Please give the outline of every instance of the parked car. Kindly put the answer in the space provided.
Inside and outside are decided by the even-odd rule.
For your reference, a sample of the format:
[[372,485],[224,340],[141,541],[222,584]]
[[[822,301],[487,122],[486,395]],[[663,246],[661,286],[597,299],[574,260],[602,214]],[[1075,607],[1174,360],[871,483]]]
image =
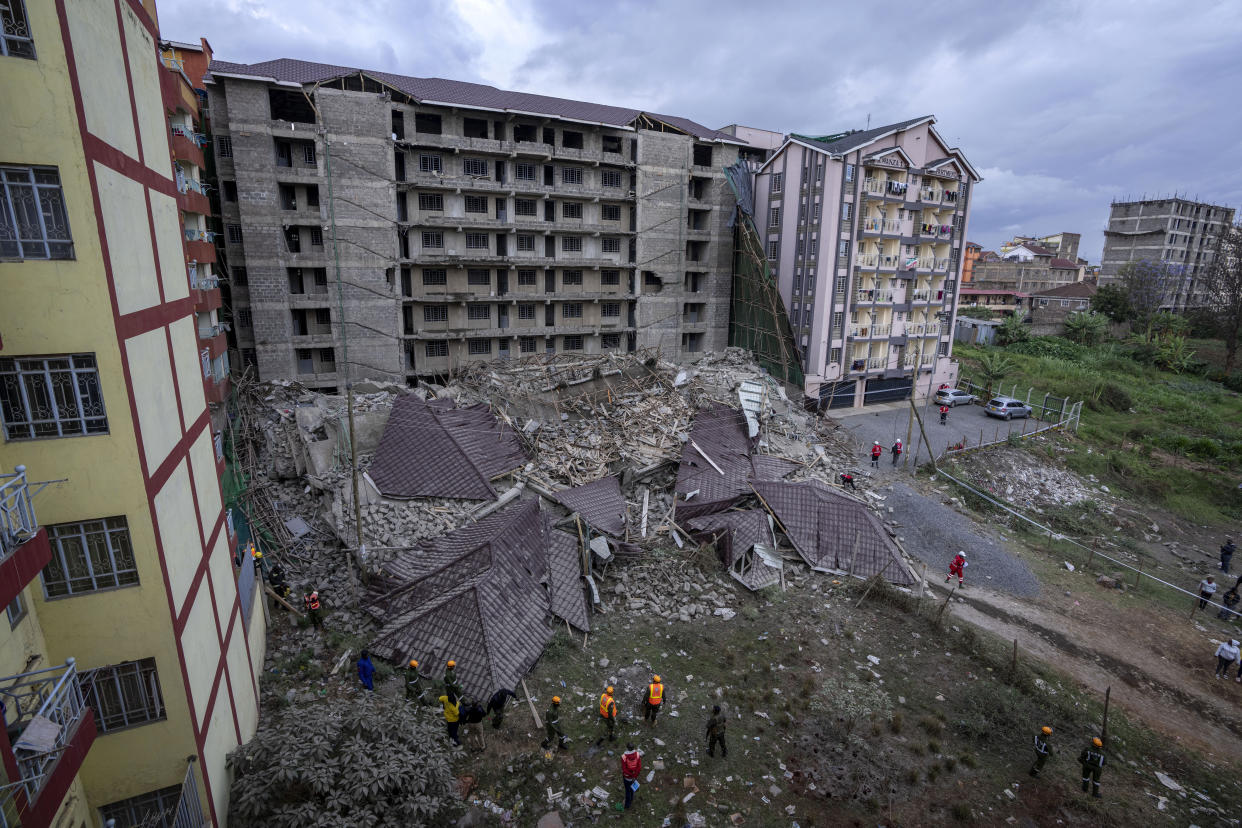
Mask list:
[[935,395],[935,402],[940,405],[946,405],[950,407],[955,407],[962,404],[971,404],[976,400],[976,396],[960,389],[952,388],[938,390]]
[[984,409],[986,414],[1008,420],[1016,417],[1021,418],[1028,418],[1032,412],[1032,407],[1019,400],[1007,397],[995,397],[988,402]]

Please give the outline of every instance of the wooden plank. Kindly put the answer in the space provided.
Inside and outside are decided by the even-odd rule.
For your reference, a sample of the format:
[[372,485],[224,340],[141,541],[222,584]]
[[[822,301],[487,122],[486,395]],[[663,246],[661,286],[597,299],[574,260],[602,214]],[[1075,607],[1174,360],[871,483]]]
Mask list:
[[523,691],[527,701],[536,729],[542,729],[543,726],[534,704],[524,678],[521,681]]
[[641,519],[640,532],[641,536],[645,538],[647,535],[649,500],[649,489],[644,488],[643,495],[643,509]]
[[264,591],[294,614],[300,614],[298,610],[280,596],[268,585],[264,584]]
[[720,475],[725,476],[725,473],[717,463],[692,439],[691,444],[696,450]]

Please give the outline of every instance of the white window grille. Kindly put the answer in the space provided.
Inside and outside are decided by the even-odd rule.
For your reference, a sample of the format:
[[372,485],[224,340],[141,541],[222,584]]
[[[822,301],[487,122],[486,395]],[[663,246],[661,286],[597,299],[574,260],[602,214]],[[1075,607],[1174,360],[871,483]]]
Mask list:
[[429,173],[438,173],[442,172],[442,160],[440,155],[430,154],[420,154],[419,161],[419,165],[420,172]]
[[166,715],[154,658],[147,658],[81,672],[80,684],[87,703],[94,711],[98,732],[105,733],[165,719]]
[[41,574],[45,596],[50,599],[139,584],[139,580],[126,517],[120,516],[94,520],[48,526],[47,531],[53,555]]
[[54,167],[0,167],[0,182],[3,190],[0,194],[0,258],[25,259],[73,259],[74,252],[65,203],[58,172]]
[[463,174],[469,176],[486,176],[488,173],[488,163],[485,159],[469,158],[464,158],[462,161]]
[[96,362],[93,354],[77,354],[65,356],[0,359],[0,417],[3,421],[5,437],[9,440],[33,439],[107,433],[108,425]]
[[583,180],[583,169],[576,167],[564,167],[562,170],[562,182],[566,184],[582,184]]
[[8,0],[0,4],[0,55],[32,59],[36,57],[28,19],[23,0]]

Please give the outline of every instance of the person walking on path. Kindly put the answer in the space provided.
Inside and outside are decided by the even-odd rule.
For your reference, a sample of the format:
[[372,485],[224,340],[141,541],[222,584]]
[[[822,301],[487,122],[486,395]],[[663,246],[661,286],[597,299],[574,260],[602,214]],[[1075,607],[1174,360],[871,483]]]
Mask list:
[[463,694],[463,688],[459,682],[455,672],[456,664],[455,660],[447,660],[443,681],[446,693],[460,699]]
[[1208,576],[1200,582],[1199,589],[1200,601],[1198,607],[1200,609],[1205,609],[1217,590],[1217,585],[1213,576]]
[[[1228,642],[1222,642],[1216,651],[1217,663],[1215,677],[1228,679],[1228,671],[1233,664],[1239,661],[1239,642],[1235,639]],[[1237,672],[1242,676],[1242,665]]]
[[949,573],[946,577],[947,584],[955,574],[958,578],[960,587],[964,587],[964,570],[967,565],[966,556],[964,551],[959,551],[949,565]]
[[1222,608],[1217,616],[1223,620],[1231,621],[1237,618],[1238,613],[1234,608],[1239,604],[1240,596],[1236,587],[1225,592],[1222,596],[1221,602]]
[[551,704],[545,714],[545,726],[546,738],[540,745],[545,750],[550,748],[555,738],[558,750],[567,748],[567,741],[559,723],[559,708],[561,701],[560,696],[553,696]]
[[624,803],[623,807],[626,811],[631,807],[634,796],[639,786],[638,779],[642,769],[641,753],[635,747],[633,743],[628,743],[626,751],[621,756],[621,769],[623,778],[624,794]]
[[1034,741],[1034,745],[1036,753],[1034,763],[1028,774],[1033,777],[1038,777],[1044,766],[1052,751],[1050,741],[1052,730],[1049,726],[1044,726],[1035,736]]
[[320,629],[322,622],[320,615],[320,599],[317,590],[313,590],[309,593],[304,594],[304,605],[307,615],[315,629]]
[[516,693],[511,689],[502,687],[495,692],[490,698],[486,709],[492,716],[492,723],[493,729],[498,730],[501,726],[504,720],[506,705],[509,698],[517,698]]
[[903,450],[902,441],[898,438],[891,448],[892,461],[892,465],[896,466]]
[[879,441],[875,441],[871,449],[871,461],[872,468],[879,468],[879,461],[882,455],[883,451]]
[[708,720],[706,727],[706,734],[708,743],[707,752],[709,756],[714,756],[714,749],[717,743],[720,747],[722,757],[727,757],[727,748],[725,737],[727,726],[727,717],[722,714],[720,705],[714,705],[713,714]]
[[455,746],[461,747],[461,742],[458,735],[460,713],[457,698],[448,693],[440,696],[438,700],[442,704],[445,723],[448,736]]
[[1230,572],[1230,566],[1233,555],[1236,551],[1236,547],[1231,539],[1227,538],[1225,544],[1220,547],[1220,567],[1223,572],[1227,574]]
[[375,667],[370,657],[368,650],[363,649],[356,664],[358,677],[363,686],[369,691],[374,691],[373,680],[375,671]]
[[1100,789],[1100,776],[1105,763],[1102,739],[1095,737],[1088,746],[1084,748],[1080,755],[1079,760],[1082,770],[1082,790],[1087,793],[1090,789],[1094,798],[1101,798]]
[[947,420],[949,409],[947,405],[942,405],[939,407],[940,423],[943,426],[947,424]]
[[599,700],[599,712],[602,729],[604,732],[594,744],[601,745],[605,737],[611,742],[616,740],[616,733],[617,709],[613,694],[615,689],[609,685],[602,694]]
[[649,721],[654,725],[661,706],[664,693],[664,688],[659,675],[654,675],[650,684],[648,685],[644,699],[644,720]]

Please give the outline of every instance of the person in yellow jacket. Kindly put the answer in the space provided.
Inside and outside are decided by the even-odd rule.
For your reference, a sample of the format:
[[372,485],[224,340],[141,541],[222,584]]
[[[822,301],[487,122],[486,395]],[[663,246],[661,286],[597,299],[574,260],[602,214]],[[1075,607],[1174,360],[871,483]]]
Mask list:
[[596,741],[596,745],[602,744],[606,734],[609,741],[616,741],[615,731],[617,716],[617,709],[614,697],[614,690],[613,686],[608,686],[602,694],[599,700],[599,712],[601,723],[606,733]]
[[458,701],[455,697],[446,694],[440,696],[438,700],[442,704],[444,718],[448,735],[454,745],[460,747],[461,743],[458,735],[460,715]]
[[654,724],[662,704],[664,693],[664,688],[659,675],[654,675],[651,682],[646,689],[646,694],[644,698],[644,720],[649,721]]

